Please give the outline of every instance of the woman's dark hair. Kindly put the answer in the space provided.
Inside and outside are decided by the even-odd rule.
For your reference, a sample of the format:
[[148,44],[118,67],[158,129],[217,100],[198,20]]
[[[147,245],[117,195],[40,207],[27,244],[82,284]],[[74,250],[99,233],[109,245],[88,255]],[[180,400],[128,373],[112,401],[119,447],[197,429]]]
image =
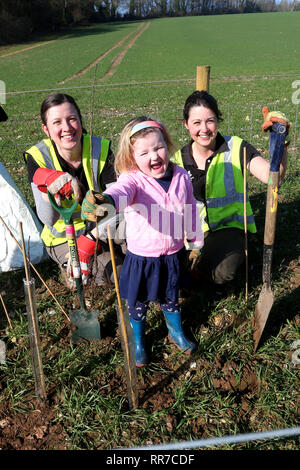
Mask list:
[[[54,93],[50,95],[43,101],[43,102],[41,106],[40,116],[43,124],[47,126],[46,117],[47,110],[54,106],[60,105],[66,102],[72,104],[75,108],[78,114],[80,120],[81,126],[83,125],[82,120],[82,116],[79,108],[76,102],[72,96],[66,94],[60,93]],[[86,133],[86,132],[83,128],[83,132]]]
[[183,116],[185,121],[188,121],[190,109],[195,106],[203,106],[213,111],[216,116],[218,121],[222,121],[222,114],[218,107],[217,100],[211,95],[205,91],[194,91],[186,100],[183,111]]

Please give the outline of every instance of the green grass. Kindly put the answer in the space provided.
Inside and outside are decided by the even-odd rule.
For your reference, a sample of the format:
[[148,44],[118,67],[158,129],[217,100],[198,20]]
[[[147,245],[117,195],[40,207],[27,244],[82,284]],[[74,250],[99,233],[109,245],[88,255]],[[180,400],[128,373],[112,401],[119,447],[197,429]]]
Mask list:
[[[59,316],[47,317],[41,303],[39,308],[44,370],[49,397],[55,397],[56,416],[52,424],[61,423],[66,437],[66,441],[70,449],[109,449],[188,440],[291,427],[296,425],[298,369],[291,366],[289,357],[290,345],[300,334],[293,320],[287,323],[276,336],[270,336],[268,342],[253,356],[251,345],[251,330],[249,321],[257,296],[251,291],[249,306],[245,306],[242,296],[229,296],[219,302],[214,301],[202,309],[199,321],[199,298],[190,299],[184,307],[185,325],[189,324],[186,315],[194,315],[192,323],[198,350],[195,357],[188,359],[163,342],[162,317],[153,311],[149,321],[148,337],[153,334],[153,363],[138,373],[139,387],[145,386],[139,408],[133,412],[128,411],[126,390],[123,373],[123,356],[118,340],[108,354],[95,347],[73,347],[71,343],[59,341],[62,323]],[[26,335],[26,320],[21,316],[14,319],[14,330],[5,335],[10,357],[6,366],[1,367],[1,381],[6,387],[0,398],[10,403],[10,410],[18,415],[28,413],[33,408],[29,401],[33,393],[33,382]],[[296,448],[291,440],[284,440],[226,446],[232,449],[281,449]],[[241,321],[239,326],[218,328],[214,326],[213,317],[225,309],[238,314]],[[242,386],[243,372],[248,367],[255,375],[255,381]],[[231,390],[227,387],[228,377],[227,363],[234,367],[230,381],[235,380],[236,386]],[[157,408],[156,400],[159,395],[163,401]]]
[[7,91],[47,88],[58,86],[60,82],[80,71],[98,58],[98,57],[128,34],[136,29],[139,23],[115,23],[113,24],[104,24],[84,28],[80,28],[66,38],[14,55],[6,57],[0,57],[1,65],[1,80],[5,81]]
[[[131,32],[131,36],[100,63],[97,69],[93,126],[94,134],[112,138],[115,151],[122,126],[134,115],[148,114],[165,122],[177,147],[189,140],[181,119],[184,100],[195,88],[196,65],[211,65],[210,92],[216,97],[223,112],[222,133],[236,133],[249,141],[268,156],[268,136],[261,132],[261,107],[266,104],[284,111],[291,121],[289,164],[285,180],[280,188],[275,248],[273,257],[272,286],[276,300],[265,332],[263,345],[254,356],[251,322],[260,290],[266,187],[250,176],[249,186],[258,232],[249,242],[249,301],[245,305],[243,272],[233,291],[220,300],[210,299],[201,288],[183,303],[184,326],[198,346],[195,356],[188,359],[165,341],[167,331],[161,313],[153,306],[149,315],[147,337],[152,359],[148,367],[137,372],[140,395],[139,408],[133,412],[128,411],[126,384],[123,369],[123,355],[118,335],[114,298],[101,293],[96,308],[100,310],[103,339],[100,345],[74,347],[70,339],[69,327],[52,298],[42,292],[37,298],[46,386],[52,411],[49,427],[60,426],[68,449],[107,449],[138,446],[291,427],[297,426],[299,411],[299,367],[291,363],[292,343],[299,338],[299,285],[292,280],[300,257],[299,227],[300,175],[298,118],[298,107],[292,103],[293,83],[299,71],[296,52],[299,48],[299,12],[285,13],[217,16],[164,19],[155,20],[127,52],[112,78],[101,80],[113,61],[134,35],[141,22],[107,24],[78,29],[68,38],[0,60],[0,79],[6,81],[7,91],[27,90],[33,92],[8,95],[5,107],[10,121],[1,124],[0,151],[2,161],[32,206],[33,201],[21,153],[42,138],[39,116],[40,104],[51,88],[61,88],[74,96],[81,108],[86,128],[90,126],[92,87],[95,69],[61,86],[58,82],[84,68],[103,52]],[[22,280],[24,272],[1,273],[0,287],[12,317],[13,331],[8,330],[5,318],[1,316],[1,337],[7,344],[7,364],[0,367],[0,419],[8,409],[11,417],[30,416],[34,408],[34,385],[31,367]],[[299,449],[299,438],[290,438],[223,446],[222,449]],[[60,290],[58,268],[50,263],[38,267],[46,280]],[[72,308],[74,296],[64,293],[56,293],[67,311]],[[121,86],[120,83],[152,81],[179,80],[175,81]],[[220,315],[223,320],[219,326],[216,322]],[[48,315],[54,309],[57,315]]]
[[125,61],[121,66],[117,76],[114,80],[144,80],[146,76],[148,80],[171,79],[181,77],[189,78],[193,77],[195,64],[212,66],[214,76],[251,75],[277,73],[297,73],[299,69],[297,51],[299,50],[300,36],[298,28],[299,18],[299,11],[288,13],[254,14],[178,18],[152,20],[151,25],[129,52]]

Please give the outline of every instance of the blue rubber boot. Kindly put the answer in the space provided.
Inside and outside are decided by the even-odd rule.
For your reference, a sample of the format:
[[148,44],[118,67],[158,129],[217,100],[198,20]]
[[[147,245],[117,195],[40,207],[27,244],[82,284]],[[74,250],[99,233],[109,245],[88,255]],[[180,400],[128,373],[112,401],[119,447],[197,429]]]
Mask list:
[[147,365],[148,361],[145,344],[145,326],[146,322],[145,318],[144,320],[137,321],[130,317],[130,322],[133,329],[135,345],[136,365],[137,367],[141,367]]
[[181,318],[181,311],[171,312],[163,311],[169,332],[169,337],[172,342],[182,351],[187,354],[191,354],[197,346],[186,338],[182,329]]

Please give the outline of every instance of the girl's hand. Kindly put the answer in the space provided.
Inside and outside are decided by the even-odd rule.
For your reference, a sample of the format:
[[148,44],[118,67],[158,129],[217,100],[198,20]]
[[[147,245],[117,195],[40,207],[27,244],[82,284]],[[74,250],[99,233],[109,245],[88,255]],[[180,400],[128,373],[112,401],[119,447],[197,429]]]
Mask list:
[[100,219],[102,219],[107,216],[110,212],[108,206],[111,206],[111,198],[103,196],[101,193],[93,191],[94,190],[89,190],[86,195],[82,203],[81,218],[89,221],[96,222]]
[[191,270],[195,269],[195,268],[198,263],[200,258],[201,250],[199,249],[192,249],[190,252],[189,256],[189,260],[192,264],[191,265]]

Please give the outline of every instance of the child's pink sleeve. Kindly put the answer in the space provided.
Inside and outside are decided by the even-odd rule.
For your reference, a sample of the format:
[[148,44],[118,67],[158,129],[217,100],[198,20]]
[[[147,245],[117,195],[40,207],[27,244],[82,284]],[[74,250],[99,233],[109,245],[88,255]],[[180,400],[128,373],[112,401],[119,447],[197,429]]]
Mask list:
[[122,211],[133,202],[135,197],[136,191],[136,183],[134,179],[127,173],[122,173],[119,177],[117,181],[109,186],[103,194],[106,194],[112,197],[115,203],[115,207],[117,212]]

